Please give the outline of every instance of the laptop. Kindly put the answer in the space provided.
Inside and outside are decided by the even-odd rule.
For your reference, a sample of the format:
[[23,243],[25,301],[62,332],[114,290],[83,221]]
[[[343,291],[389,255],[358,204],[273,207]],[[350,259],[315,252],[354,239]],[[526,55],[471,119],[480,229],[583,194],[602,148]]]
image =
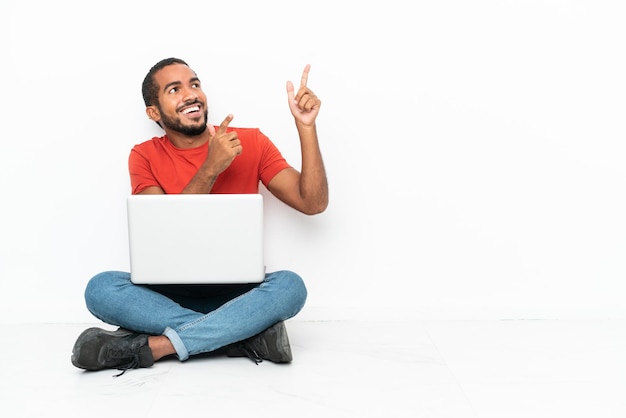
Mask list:
[[264,279],[265,271],[263,245],[263,199],[261,194],[166,194],[162,195],[130,195],[127,199],[127,207],[131,281],[137,284],[216,284],[259,283]]

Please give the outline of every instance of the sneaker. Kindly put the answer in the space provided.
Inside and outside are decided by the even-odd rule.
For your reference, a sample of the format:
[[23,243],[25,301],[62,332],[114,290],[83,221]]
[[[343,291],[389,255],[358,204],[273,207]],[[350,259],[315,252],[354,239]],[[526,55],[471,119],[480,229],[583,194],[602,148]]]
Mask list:
[[287,363],[292,361],[292,355],[286,329],[282,320],[271,327],[260,333],[248,339],[230,345],[227,349],[227,356],[232,357],[248,357],[257,365],[264,360],[268,360],[277,363]]
[[148,344],[148,335],[135,333],[124,329],[119,329],[115,331],[109,331],[98,328],[89,328],[81,333],[74,346],[71,358],[72,364],[76,367],[90,371],[115,368],[123,372],[116,376],[123,374],[127,369],[152,366],[154,362],[151,350]]

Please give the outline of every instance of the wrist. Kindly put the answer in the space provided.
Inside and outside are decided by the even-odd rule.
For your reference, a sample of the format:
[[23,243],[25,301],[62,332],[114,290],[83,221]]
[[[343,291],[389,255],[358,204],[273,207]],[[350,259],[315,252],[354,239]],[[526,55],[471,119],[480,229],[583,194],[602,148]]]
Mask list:
[[316,126],[315,121],[309,124],[304,123],[299,121],[296,121],[296,126],[299,132],[304,132],[302,133],[308,132],[315,133],[316,131]]

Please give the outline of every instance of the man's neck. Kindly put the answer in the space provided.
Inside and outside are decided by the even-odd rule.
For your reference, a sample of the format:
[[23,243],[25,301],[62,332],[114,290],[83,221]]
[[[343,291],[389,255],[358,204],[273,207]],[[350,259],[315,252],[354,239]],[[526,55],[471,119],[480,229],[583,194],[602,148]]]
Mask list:
[[170,141],[176,148],[185,149],[196,148],[208,142],[209,136],[209,129],[205,130],[202,134],[195,136],[189,136],[176,131],[173,131],[166,129],[165,132],[167,136]]

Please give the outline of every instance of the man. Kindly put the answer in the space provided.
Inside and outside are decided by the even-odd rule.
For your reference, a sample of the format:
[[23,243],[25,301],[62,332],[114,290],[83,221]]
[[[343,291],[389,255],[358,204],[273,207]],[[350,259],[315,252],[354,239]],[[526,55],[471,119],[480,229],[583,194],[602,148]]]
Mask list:
[[[76,367],[87,370],[147,368],[162,358],[172,355],[183,361],[194,355],[224,349],[229,356],[248,356],[257,363],[265,359],[278,363],[291,362],[292,356],[284,321],[296,315],[304,305],[307,294],[303,279],[292,271],[269,272],[262,283],[246,285],[200,286],[170,285],[164,286],[134,285],[128,272],[109,271],[98,274],[89,281],[85,293],[87,308],[99,320],[120,327],[115,332],[91,327],[78,336],[70,359]],[[208,124],[208,104],[198,76],[182,59],[167,58],[153,66],[144,79],[142,90],[148,117],[164,129],[165,135],[137,145],[130,152],[129,166],[132,194],[223,193],[258,193],[259,181],[281,201],[306,215],[322,213],[328,205],[327,180],[317,137],[316,120],[322,102],[307,86],[310,65],[305,66],[297,93],[292,82],[287,82],[287,97],[301,143],[302,162],[300,171],[290,166],[270,140],[260,130],[229,127],[234,116],[228,115],[218,127]]]

